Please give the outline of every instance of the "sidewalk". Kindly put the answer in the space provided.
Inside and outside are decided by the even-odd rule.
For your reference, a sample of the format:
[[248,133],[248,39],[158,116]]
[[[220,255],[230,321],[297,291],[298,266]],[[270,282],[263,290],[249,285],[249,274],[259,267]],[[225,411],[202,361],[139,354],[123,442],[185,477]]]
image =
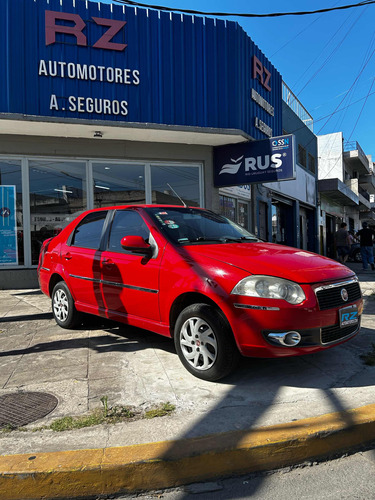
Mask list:
[[[297,358],[269,360],[243,359],[238,370],[229,377],[216,383],[202,381],[190,375],[180,363],[170,340],[142,330],[94,319],[79,330],[63,330],[55,324],[50,311],[50,301],[37,290],[0,290],[0,418],[4,409],[4,396],[16,395],[16,404],[21,395],[39,393],[43,396],[41,406],[56,405],[52,412],[26,425],[26,431],[0,432],[0,499],[59,498],[161,488],[242,472],[271,469],[341,452],[375,439],[375,367],[365,365],[360,356],[368,353],[375,342],[375,272],[362,272],[360,264],[348,264],[358,275],[365,301],[361,332],[355,339],[327,351]],[[82,415],[102,406],[102,397],[108,398],[108,406],[123,405],[145,410],[159,403],[171,402],[177,408],[172,415],[151,419],[141,419],[113,425],[108,424],[62,432],[47,430],[33,432],[34,428],[49,424],[60,417]],[[28,420],[24,409],[15,404],[14,416]]]

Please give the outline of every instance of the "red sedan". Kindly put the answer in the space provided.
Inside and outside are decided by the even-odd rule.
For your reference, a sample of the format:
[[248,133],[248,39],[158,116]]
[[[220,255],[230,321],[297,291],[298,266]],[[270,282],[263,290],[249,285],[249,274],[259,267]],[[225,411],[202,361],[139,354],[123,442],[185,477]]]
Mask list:
[[38,274],[41,290],[52,298],[52,309],[56,321],[62,328],[72,328],[82,321],[82,313],[94,314],[146,329],[174,339],[176,349],[182,363],[193,375],[206,380],[217,380],[232,371],[240,353],[245,356],[272,357],[300,355],[326,349],[352,338],[359,332],[363,301],[358,279],[350,269],[332,260],[303,250],[264,242],[224,217],[203,209],[175,206],[138,205],[109,207],[87,211],[72,222],[55,237],[44,242],[39,259]]

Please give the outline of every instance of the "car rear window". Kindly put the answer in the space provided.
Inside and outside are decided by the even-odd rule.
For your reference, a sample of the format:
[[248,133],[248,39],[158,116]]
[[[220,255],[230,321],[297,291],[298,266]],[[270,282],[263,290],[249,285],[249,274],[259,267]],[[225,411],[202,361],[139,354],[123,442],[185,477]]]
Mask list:
[[106,219],[107,211],[91,212],[79,223],[75,230],[72,238],[71,245],[84,248],[97,249],[99,248],[103,229],[105,220]]

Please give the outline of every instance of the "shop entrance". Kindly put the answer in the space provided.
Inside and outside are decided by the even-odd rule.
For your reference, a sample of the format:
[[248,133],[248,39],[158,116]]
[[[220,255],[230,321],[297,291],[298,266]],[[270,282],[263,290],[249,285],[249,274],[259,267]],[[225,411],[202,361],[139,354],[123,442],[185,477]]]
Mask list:
[[293,206],[275,199],[272,202],[272,242],[287,245],[294,246],[294,233],[293,210]]
[[264,202],[260,201],[259,204],[259,235],[258,233],[259,238],[263,240],[268,241],[268,205]]
[[312,251],[314,252],[318,250],[315,247],[314,229],[315,229],[314,211],[310,209],[306,208],[300,207],[300,248],[306,250]]
[[331,258],[334,259],[336,258],[335,251],[334,239],[334,235],[336,230],[335,217],[328,215],[326,215],[326,255]]

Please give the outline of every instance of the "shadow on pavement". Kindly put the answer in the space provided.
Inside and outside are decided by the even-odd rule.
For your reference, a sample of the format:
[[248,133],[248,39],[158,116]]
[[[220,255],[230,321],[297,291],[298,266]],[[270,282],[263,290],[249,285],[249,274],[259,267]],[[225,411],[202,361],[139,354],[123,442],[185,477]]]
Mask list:
[[[318,391],[320,402],[324,402],[322,408],[331,408],[330,412],[340,412],[347,428],[350,429],[354,424],[350,410],[345,400],[339,397],[337,389],[358,389],[373,385],[375,378],[375,370],[364,366],[360,357],[370,345],[374,332],[373,328],[364,327],[361,333],[347,344],[324,351],[299,357],[271,359],[247,358],[242,359],[236,372],[225,379],[215,383],[202,382],[184,371],[185,395],[193,401],[195,396],[200,390],[215,393],[215,386],[225,394],[211,406],[207,405],[208,409],[179,439],[201,436],[230,430],[244,430],[255,429],[267,420],[267,415],[275,407],[290,404],[291,412],[294,403],[298,403],[301,390],[312,389]],[[175,352],[172,340],[146,331],[93,318],[87,337],[76,339],[72,338],[39,343],[28,347],[0,352],[1,357],[33,354],[42,352],[86,348],[99,353],[115,351],[124,352],[135,352],[150,348],[170,353]],[[31,320],[49,320],[53,317],[50,313],[3,318],[0,322],[11,322]],[[179,444],[172,443],[167,452],[159,458],[166,462],[166,477],[173,475],[173,463],[169,470],[168,459],[179,451]],[[249,485],[249,496],[262,488],[263,478]],[[285,410],[283,422],[292,422],[301,418]],[[314,398],[304,401],[305,407],[313,407],[318,398],[314,392]],[[90,330],[103,330],[103,334],[96,336],[90,336]],[[227,492],[226,499],[236,498],[235,493]],[[169,372],[169,379],[173,387],[173,372]],[[86,330],[90,323],[90,319],[80,330]],[[374,314],[370,306],[367,313],[365,305],[365,314]],[[369,274],[368,281],[374,281],[374,276]],[[361,282],[367,281],[367,276],[361,276]],[[187,493],[179,498],[187,498],[191,496]],[[362,375],[368,369],[367,378]],[[316,414],[316,407],[310,414]],[[71,336],[74,331],[67,331]]]
[[53,318],[52,312],[48,313],[42,313],[23,315],[11,316],[7,316],[0,318],[0,323],[20,322],[25,321],[48,320]]

